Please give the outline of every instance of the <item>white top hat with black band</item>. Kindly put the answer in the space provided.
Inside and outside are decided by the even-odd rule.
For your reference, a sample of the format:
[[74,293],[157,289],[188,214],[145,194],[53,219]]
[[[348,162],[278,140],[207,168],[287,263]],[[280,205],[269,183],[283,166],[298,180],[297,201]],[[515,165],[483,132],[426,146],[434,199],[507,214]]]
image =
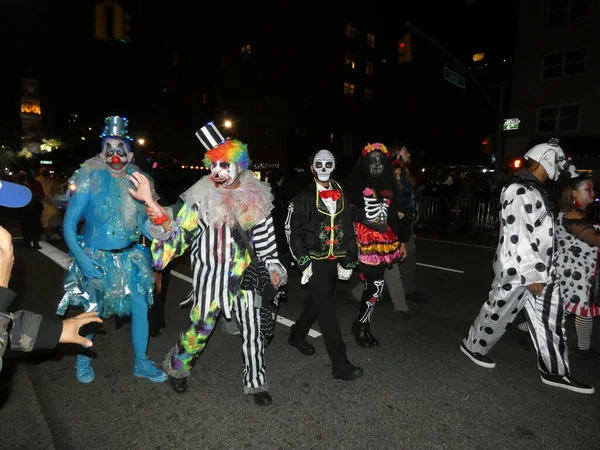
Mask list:
[[203,127],[195,133],[201,144],[205,147],[207,151],[213,149],[221,143],[226,140],[216,127],[212,121]]

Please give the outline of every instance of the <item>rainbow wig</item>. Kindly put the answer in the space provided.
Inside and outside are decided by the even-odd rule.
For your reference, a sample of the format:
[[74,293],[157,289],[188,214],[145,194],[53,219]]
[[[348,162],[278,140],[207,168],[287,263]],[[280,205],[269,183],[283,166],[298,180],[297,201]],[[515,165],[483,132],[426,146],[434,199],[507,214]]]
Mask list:
[[362,156],[365,156],[371,152],[377,150],[381,151],[385,156],[389,157],[389,152],[385,145],[381,143],[377,143],[373,144],[369,144],[363,148],[362,152]]
[[218,161],[224,161],[230,163],[234,163],[241,167],[244,170],[248,169],[250,163],[247,145],[237,140],[228,139],[206,152],[203,164],[208,167]]

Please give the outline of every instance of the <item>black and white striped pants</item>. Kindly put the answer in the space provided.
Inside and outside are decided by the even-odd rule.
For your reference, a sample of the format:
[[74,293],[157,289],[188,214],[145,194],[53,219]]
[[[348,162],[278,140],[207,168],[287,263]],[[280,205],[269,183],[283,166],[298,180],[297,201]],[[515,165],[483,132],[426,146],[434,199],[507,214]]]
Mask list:
[[536,348],[538,369],[543,373],[555,375],[569,375],[569,365],[564,324],[565,318],[563,304],[560,298],[558,286],[552,281],[546,285],[540,296],[533,296],[525,286],[513,286],[508,291],[494,279],[488,300],[482,307],[463,342],[469,351],[486,355],[492,347],[502,336],[516,318],[519,312],[524,308],[529,322],[529,332]]

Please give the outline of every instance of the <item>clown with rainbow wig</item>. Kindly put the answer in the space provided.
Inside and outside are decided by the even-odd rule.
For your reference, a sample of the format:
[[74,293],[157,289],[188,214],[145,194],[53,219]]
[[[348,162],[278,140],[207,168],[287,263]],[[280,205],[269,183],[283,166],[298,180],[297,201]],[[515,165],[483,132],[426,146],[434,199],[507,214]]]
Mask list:
[[363,150],[355,168],[345,184],[354,210],[354,223],[359,253],[359,268],[364,286],[364,290],[360,302],[359,313],[352,327],[352,333],[359,347],[368,348],[379,346],[379,341],[371,333],[371,320],[374,308],[381,297],[385,285],[384,276],[385,269],[406,258],[406,243],[409,238],[409,230],[400,218],[392,200],[395,193],[395,180],[389,152],[383,143],[368,144]]
[[[258,180],[248,168],[250,163],[247,146],[238,140],[224,139],[212,122],[195,133],[207,151],[203,163],[211,168],[211,174],[204,177],[180,196],[179,203],[164,209],[153,200],[148,180],[142,174],[133,174],[137,190],[134,196],[147,204],[149,220],[148,228],[153,237],[152,252],[154,269],[161,270],[174,258],[183,254],[187,248],[191,248],[193,287],[189,297],[192,302],[189,327],[180,334],[176,345],[167,353],[164,364],[172,388],[179,393],[186,392],[191,371],[214,329],[221,312],[228,319],[235,317],[243,342],[242,347],[244,360],[243,381],[243,392],[253,396],[256,405],[268,405],[272,402],[266,377],[264,353],[265,344],[261,329],[259,285],[262,279],[276,287],[287,283],[287,272],[279,260],[272,217],[273,199],[269,185]],[[262,263],[258,268],[252,262],[251,250]],[[252,248],[248,249],[244,240],[244,234]],[[258,272],[264,267],[264,276]]]

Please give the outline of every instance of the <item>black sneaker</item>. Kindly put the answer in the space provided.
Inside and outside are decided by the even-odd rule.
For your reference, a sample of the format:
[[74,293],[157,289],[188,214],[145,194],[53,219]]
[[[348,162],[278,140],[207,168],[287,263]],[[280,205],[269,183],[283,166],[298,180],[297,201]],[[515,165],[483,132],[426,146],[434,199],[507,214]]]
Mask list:
[[485,355],[479,353],[473,352],[467,349],[463,342],[461,343],[460,350],[467,356],[476,364],[482,367],[487,368],[494,368],[496,365],[494,361],[490,358]]
[[593,394],[595,391],[594,387],[583,383],[578,382],[569,375],[558,375],[542,374],[541,379],[544,384],[565,389],[578,393],[585,394]]

